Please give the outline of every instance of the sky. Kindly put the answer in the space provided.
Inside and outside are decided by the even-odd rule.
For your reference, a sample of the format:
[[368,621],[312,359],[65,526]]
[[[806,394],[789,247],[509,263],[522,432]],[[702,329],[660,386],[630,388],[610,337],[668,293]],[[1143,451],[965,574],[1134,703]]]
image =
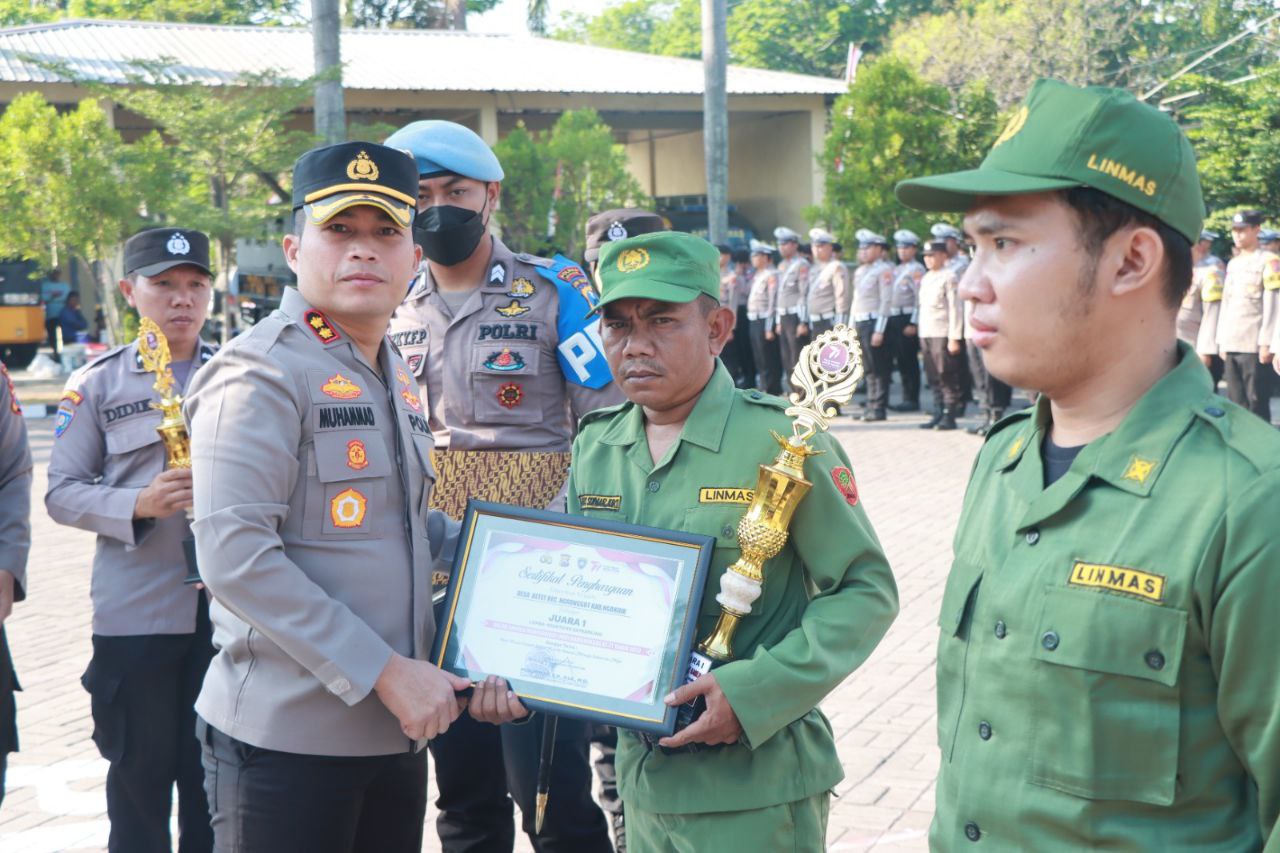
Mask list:
[[[467,15],[467,30],[474,32],[497,33],[526,33],[525,20],[528,0],[502,0],[492,11],[481,15]],[[568,12],[597,13],[610,4],[607,0],[550,0],[547,20],[549,28],[554,28],[563,13]]]

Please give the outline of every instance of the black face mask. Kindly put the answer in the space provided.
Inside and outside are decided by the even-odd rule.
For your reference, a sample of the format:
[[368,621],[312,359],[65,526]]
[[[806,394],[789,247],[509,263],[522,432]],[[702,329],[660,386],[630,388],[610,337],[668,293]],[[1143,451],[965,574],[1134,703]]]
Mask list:
[[440,205],[427,208],[417,213],[413,227],[415,241],[422,247],[424,255],[431,261],[444,266],[453,266],[467,259],[474,253],[486,231],[482,213],[451,205]]

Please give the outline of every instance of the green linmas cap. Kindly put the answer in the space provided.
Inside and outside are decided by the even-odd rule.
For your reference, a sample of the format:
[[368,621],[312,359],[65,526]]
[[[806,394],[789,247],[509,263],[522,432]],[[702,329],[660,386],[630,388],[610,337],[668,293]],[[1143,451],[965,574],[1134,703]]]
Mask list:
[[616,300],[628,298],[641,298],[677,303],[691,302],[703,293],[718,301],[720,284],[719,250],[704,239],[682,232],[655,232],[606,243],[601,247],[598,267],[601,290],[601,297],[596,310]]
[[1155,216],[1194,243],[1199,237],[1205,209],[1192,146],[1171,117],[1123,90],[1103,87],[1078,88],[1055,80],[1039,79],[977,169],[903,181],[896,186],[896,195],[903,204],[924,211],[963,211],[972,207],[978,196],[1013,195],[1089,186]]

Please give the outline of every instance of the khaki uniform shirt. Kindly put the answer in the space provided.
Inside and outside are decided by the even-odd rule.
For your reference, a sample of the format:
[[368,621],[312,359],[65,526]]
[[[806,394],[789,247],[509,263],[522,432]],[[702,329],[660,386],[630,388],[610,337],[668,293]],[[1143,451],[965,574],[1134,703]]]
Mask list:
[[955,538],[955,559],[942,596],[937,664],[938,734],[942,755],[931,850],[1073,850],[1256,851],[1280,843],[1274,829],[1280,809],[1280,661],[1276,653],[1275,624],[1280,608],[1280,539],[1274,533],[1280,478],[1280,435],[1267,424],[1213,393],[1208,373],[1186,344],[1179,343],[1177,366],[1146,393],[1113,432],[1086,445],[1063,476],[1046,489],[1040,450],[1051,416],[1047,401],[1004,420],[990,433],[973,470]]
[[748,320],[766,320],[766,330],[772,330],[775,323],[775,307],[777,290],[778,270],[771,266],[761,270],[755,271],[751,281],[751,287],[747,301]]
[[893,282],[890,307],[894,315],[910,314],[914,312],[918,303],[918,293],[921,281],[927,269],[918,260],[899,264],[894,267]]
[[775,306],[778,318],[788,315],[798,315],[805,322],[804,314],[810,271],[810,265],[801,255],[797,254],[789,260],[783,260],[778,269],[779,281]]
[[[112,350],[72,373],[67,382],[57,416],[56,437],[50,457],[45,505],[53,521],[97,533],[90,586],[94,634],[108,636],[194,633],[200,591],[183,583],[187,570],[182,543],[191,533],[184,511],[161,519],[132,517],[138,496],[166,467],[167,454],[157,428],[163,417],[151,404],[160,398],[153,387],[156,377],[142,366],[136,342]],[[202,342],[187,377],[188,388],[215,350]]]
[[452,450],[568,451],[578,418],[587,411],[619,402],[621,394],[612,382],[597,391],[566,380],[557,355],[558,348],[574,344],[558,340],[559,292],[534,267],[550,265],[551,261],[512,252],[494,236],[492,258],[487,279],[454,314],[444,302],[426,264],[407,297],[391,319],[390,336],[407,361],[427,410],[437,447]]
[[1269,345],[1274,328],[1275,296],[1280,287],[1280,257],[1268,252],[1258,250],[1238,255],[1228,263],[1217,324],[1216,343],[1222,353],[1256,353],[1261,345]]
[[842,262],[832,259],[824,265],[815,264],[810,267],[810,281],[807,293],[807,317],[810,322],[821,320],[837,321],[847,313],[850,297],[847,270]]
[[1181,303],[1177,317],[1177,336],[1192,346],[1199,355],[1217,355],[1216,335],[1218,314],[1223,294],[1223,285],[1225,266],[1217,256],[1209,255],[1194,265],[1192,283]]
[[875,319],[875,331],[881,333],[885,330],[891,310],[893,282],[893,267],[886,261],[882,259],[871,264],[861,265],[855,270],[851,314],[852,323],[867,319]]
[[33,465],[24,418],[6,368],[0,362],[0,571],[8,571],[15,579],[15,600],[20,601],[25,598],[27,560],[30,547],[30,508]]
[[435,477],[429,460],[433,439],[408,366],[385,339],[376,366],[369,364],[345,332],[288,287],[278,310],[224,347],[196,378],[185,405],[192,436],[196,542],[201,573],[214,598],[211,613],[217,650],[195,708],[210,725],[253,746],[304,754],[352,756],[404,753],[415,746],[371,689],[394,652],[425,661],[432,645],[431,573],[433,556],[450,559],[444,516],[426,509]]
[[953,270],[945,269],[926,272],[921,281],[919,292],[919,306],[917,315],[913,322],[918,326],[918,337],[923,338],[945,338],[958,341],[964,338],[964,302],[958,298],[958,282]]
[[[841,446],[825,432],[811,439],[825,454],[808,460],[807,473],[814,486],[796,510],[783,551],[765,564],[763,593],[740,623],[733,642],[736,659],[713,669],[744,730],[740,742],[730,746],[674,755],[649,750],[632,733],[619,733],[616,763],[619,791],[626,804],[651,812],[694,814],[762,808],[825,793],[844,776],[829,724],[816,705],[869,657],[898,611],[894,579],[859,499],[849,463]],[[710,633],[720,609],[715,600],[723,570],[739,556],[735,527],[747,508],[741,492],[755,488],[760,464],[771,462],[779,452],[769,430],[792,434],[785,401],[759,392],[736,390],[726,369],[718,364],[675,443],[657,465],[651,460],[641,409],[630,403],[588,415],[575,442],[570,485],[570,512],[609,520],[708,534],[717,538],[697,628],[698,639]]]

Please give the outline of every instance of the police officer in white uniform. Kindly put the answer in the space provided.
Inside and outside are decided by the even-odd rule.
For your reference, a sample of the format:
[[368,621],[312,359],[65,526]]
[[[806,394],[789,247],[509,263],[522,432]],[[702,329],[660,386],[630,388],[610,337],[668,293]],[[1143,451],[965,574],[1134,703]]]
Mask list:
[[[136,342],[113,349],[70,375],[57,413],[45,505],[54,521],[98,534],[90,588],[93,611],[93,656],[81,682],[91,697],[94,741],[109,764],[106,786],[111,851],[169,851],[172,789],[177,783],[180,851],[210,850],[212,843],[193,705],[213,651],[207,597],[183,582],[187,572],[182,542],[191,533],[184,509],[191,505],[191,471],[165,468],[167,455],[157,430],[162,415],[153,407],[155,376],[143,368]],[[211,288],[208,238],[201,232],[180,228],[157,228],[134,235],[125,243],[122,293],[141,315],[155,321],[168,340],[177,389],[185,389],[214,351],[198,336],[208,310]]]
[[3,801],[8,753],[18,750],[15,696],[17,681],[4,626],[15,602],[25,599],[27,561],[30,545],[30,505],[32,477],[32,461],[24,419],[7,368],[0,362],[0,805]]

